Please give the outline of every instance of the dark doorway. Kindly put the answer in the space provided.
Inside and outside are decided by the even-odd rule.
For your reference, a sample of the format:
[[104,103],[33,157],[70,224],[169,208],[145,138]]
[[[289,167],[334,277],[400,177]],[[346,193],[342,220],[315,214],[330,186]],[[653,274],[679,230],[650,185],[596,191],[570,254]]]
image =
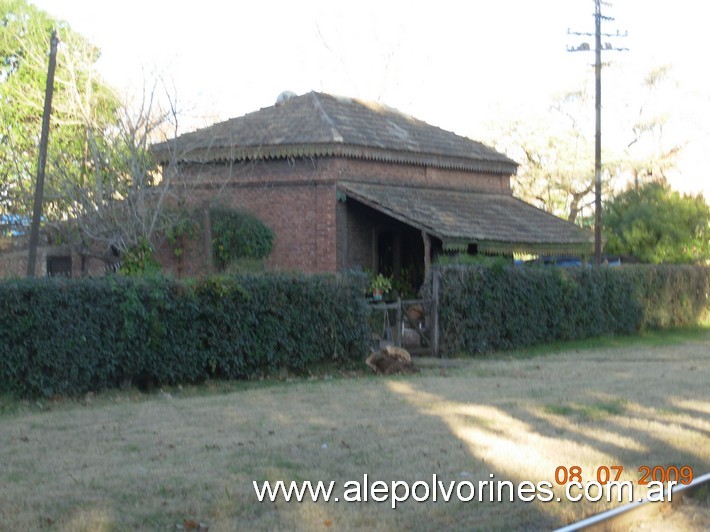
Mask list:
[[70,256],[61,256],[57,257],[47,257],[47,275],[51,277],[56,276],[66,276],[71,277],[72,273],[72,260]]

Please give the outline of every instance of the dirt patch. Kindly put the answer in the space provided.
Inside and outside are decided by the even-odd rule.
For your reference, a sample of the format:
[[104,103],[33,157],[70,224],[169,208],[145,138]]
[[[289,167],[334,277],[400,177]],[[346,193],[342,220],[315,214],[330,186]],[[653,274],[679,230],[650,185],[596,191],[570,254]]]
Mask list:
[[407,350],[400,347],[391,346],[387,346],[382,349],[371,354],[365,361],[366,365],[376,374],[381,375],[411,374],[416,373],[420,370],[413,364],[411,355]]

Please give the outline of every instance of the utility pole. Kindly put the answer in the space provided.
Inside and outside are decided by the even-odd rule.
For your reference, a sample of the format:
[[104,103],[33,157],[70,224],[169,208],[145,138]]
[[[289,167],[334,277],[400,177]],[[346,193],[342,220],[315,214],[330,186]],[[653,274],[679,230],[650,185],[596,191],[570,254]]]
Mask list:
[[[601,160],[601,70],[602,66],[601,55],[602,50],[607,51],[627,51],[627,48],[615,48],[608,42],[602,47],[602,36],[611,38],[616,37],[628,37],[628,32],[622,34],[617,30],[616,34],[601,33],[601,20],[611,21],[615,20],[602,14],[602,5],[610,7],[611,3],[595,0],[595,33],[568,31],[568,35],[595,37],[595,43],[594,49],[595,55],[595,178],[594,186],[595,194],[594,255],[594,265],[598,267],[601,263],[602,239],[602,203],[601,199],[602,189],[601,169],[602,165]],[[568,46],[568,52],[590,51],[590,45],[585,42],[574,48]]]
[[56,31],[52,31],[50,42],[50,51],[45,96],[41,136],[39,146],[38,165],[33,210],[33,215],[30,235],[27,274],[27,278],[33,278],[35,274],[37,249],[39,240],[39,228],[42,214],[44,182],[51,112],[51,108],[58,42]]

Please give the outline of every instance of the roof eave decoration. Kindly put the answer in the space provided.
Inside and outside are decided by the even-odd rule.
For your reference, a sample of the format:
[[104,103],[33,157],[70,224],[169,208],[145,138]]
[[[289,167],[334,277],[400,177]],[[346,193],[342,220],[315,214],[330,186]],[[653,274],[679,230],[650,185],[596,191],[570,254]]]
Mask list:
[[473,241],[458,239],[443,239],[443,249],[448,252],[463,253],[467,251],[469,245],[476,245],[479,252],[494,255],[505,255],[524,254],[546,256],[574,255],[589,256],[593,253],[593,243],[568,243],[564,244],[554,243],[536,243],[514,242],[490,241],[481,240]]
[[189,150],[174,157],[165,149],[158,147],[154,150],[158,161],[163,164],[172,162],[190,163],[236,162],[246,160],[260,160],[311,157],[326,157],[337,156],[393,163],[435,167],[446,169],[496,173],[509,175],[517,171],[517,164],[513,161],[508,162],[448,156],[439,154],[399,151],[341,144],[314,144],[310,145],[292,145],[249,147],[201,148]]

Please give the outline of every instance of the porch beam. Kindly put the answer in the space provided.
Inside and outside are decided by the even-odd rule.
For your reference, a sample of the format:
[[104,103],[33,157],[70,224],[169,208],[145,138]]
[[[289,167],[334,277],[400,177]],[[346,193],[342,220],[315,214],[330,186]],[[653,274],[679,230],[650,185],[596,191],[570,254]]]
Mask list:
[[431,238],[426,231],[422,230],[422,234],[424,249],[424,269],[425,279],[428,274],[431,268]]

